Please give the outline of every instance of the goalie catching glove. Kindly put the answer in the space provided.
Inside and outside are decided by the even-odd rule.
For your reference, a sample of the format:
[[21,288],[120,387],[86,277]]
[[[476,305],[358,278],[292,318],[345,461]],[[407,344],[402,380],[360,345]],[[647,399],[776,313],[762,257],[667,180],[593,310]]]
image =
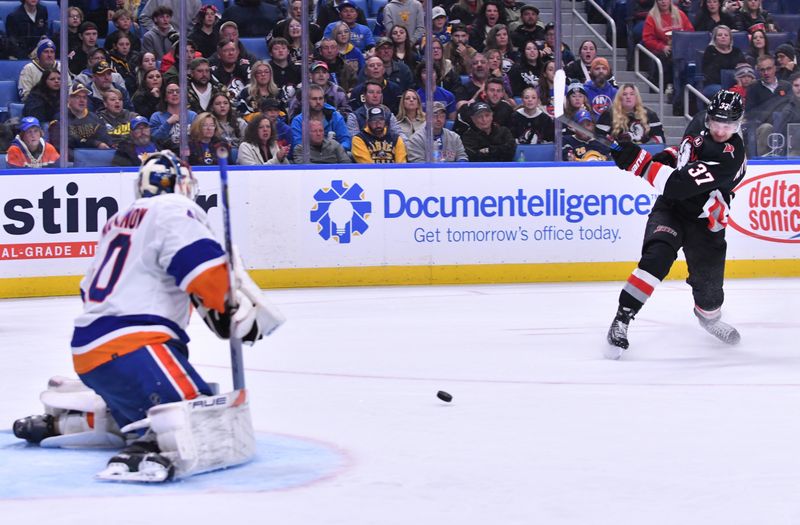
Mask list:
[[232,292],[235,296],[236,309],[232,309],[227,304],[225,313],[220,313],[204,306],[202,300],[195,295],[191,295],[192,302],[208,327],[220,338],[227,339],[231,336],[231,326],[233,326],[233,336],[250,345],[273,332],[284,322],[285,318],[279,310],[266,299],[260,289],[247,273],[235,247],[232,258],[233,264],[234,283]]

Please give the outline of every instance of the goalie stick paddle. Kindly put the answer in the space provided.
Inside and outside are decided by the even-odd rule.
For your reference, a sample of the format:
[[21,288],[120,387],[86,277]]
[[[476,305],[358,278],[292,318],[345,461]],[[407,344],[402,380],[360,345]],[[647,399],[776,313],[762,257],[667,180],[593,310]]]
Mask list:
[[606,137],[600,136],[591,131],[586,129],[565,115],[564,111],[566,96],[566,76],[564,70],[560,69],[555,72],[554,83],[554,93],[553,97],[554,105],[554,117],[564,125],[576,132],[578,132],[612,149],[618,149],[617,143],[609,140]]
[[[217,151],[220,174],[221,209],[223,218],[224,241],[227,260],[229,281],[229,295],[228,306],[231,312],[235,311],[238,306],[234,292],[235,284],[232,237],[229,201],[228,166],[228,150],[223,147]],[[234,390],[245,389],[243,356],[242,349],[242,341],[233,335],[233,322],[231,319],[230,334],[230,351],[233,386]]]

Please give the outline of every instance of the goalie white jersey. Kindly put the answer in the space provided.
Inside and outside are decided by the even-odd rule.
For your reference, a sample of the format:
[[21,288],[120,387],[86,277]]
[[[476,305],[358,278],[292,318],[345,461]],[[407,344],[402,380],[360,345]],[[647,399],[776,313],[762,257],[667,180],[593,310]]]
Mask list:
[[84,301],[84,312],[76,319],[72,342],[73,359],[76,372],[84,374],[109,361],[146,345],[162,343],[172,339],[189,342],[185,331],[191,311],[189,294],[198,295],[206,307],[223,312],[229,285],[224,252],[211,231],[206,213],[192,201],[181,195],[165,194],[136,200],[129,208],[114,215],[103,228],[95,257],[81,283],[81,295]]

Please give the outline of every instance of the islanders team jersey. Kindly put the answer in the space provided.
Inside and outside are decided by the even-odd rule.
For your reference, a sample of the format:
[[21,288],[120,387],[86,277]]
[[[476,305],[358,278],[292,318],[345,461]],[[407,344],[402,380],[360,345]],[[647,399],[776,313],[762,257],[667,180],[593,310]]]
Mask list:
[[190,293],[199,296],[207,307],[223,312],[229,285],[224,251],[212,233],[206,213],[192,201],[180,195],[163,194],[155,197],[137,199],[129,208],[114,215],[103,228],[94,259],[80,285],[85,310],[76,320],[71,346],[76,373],[83,374],[107,362],[144,346],[176,339],[186,343],[189,339],[184,330],[190,318]]

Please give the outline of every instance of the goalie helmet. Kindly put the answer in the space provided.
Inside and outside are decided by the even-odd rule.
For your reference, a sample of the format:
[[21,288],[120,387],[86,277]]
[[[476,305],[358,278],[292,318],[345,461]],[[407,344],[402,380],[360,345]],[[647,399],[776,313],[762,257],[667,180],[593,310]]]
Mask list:
[[193,200],[198,192],[198,184],[188,165],[184,163],[169,149],[149,155],[140,168],[135,190],[137,198],[154,196],[164,193],[176,193]]
[[712,97],[707,109],[707,115],[708,119],[720,122],[740,122],[744,113],[744,105],[740,95],[731,91],[725,90],[721,90]]

